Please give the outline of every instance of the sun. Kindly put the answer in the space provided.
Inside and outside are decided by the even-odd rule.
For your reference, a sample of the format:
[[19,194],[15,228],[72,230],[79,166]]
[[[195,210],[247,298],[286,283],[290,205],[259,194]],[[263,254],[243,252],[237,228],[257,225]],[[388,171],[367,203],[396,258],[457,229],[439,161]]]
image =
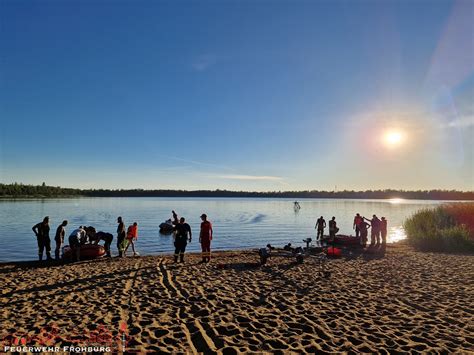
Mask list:
[[389,130],[391,131],[387,131],[384,135],[384,142],[386,146],[390,148],[394,148],[401,145],[404,139],[403,133],[401,131],[395,130]]

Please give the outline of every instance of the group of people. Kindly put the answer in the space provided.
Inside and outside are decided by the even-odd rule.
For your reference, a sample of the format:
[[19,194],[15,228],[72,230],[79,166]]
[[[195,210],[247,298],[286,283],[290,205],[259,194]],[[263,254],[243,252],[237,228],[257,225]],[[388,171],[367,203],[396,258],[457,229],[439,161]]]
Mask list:
[[[370,245],[372,246],[380,243],[385,244],[387,235],[387,221],[385,217],[381,217],[381,220],[374,214],[371,219],[364,217],[357,213],[353,222],[353,229],[355,230],[356,238],[361,238],[361,245],[365,246],[368,241],[368,230],[371,229],[371,238]],[[319,240],[323,239],[324,231],[326,227],[326,222],[322,215],[317,221],[315,227],[317,231],[317,235],[316,239]],[[329,238],[334,239],[339,229],[337,226],[336,218],[333,216],[329,222]]]
[[[68,239],[69,245],[72,251],[73,259],[80,260],[81,247],[87,244],[93,244],[97,245],[101,240],[104,241],[104,248],[107,256],[111,258],[111,246],[113,239],[113,234],[101,231],[97,232],[95,228],[91,226],[80,226],[71,232]],[[133,255],[136,255],[135,246],[135,242],[138,237],[138,225],[136,221],[126,229],[122,217],[118,217],[117,221],[118,225],[117,232],[117,246],[120,257],[125,256],[130,245],[132,247]],[[43,255],[45,250],[47,260],[52,260],[51,253],[51,244],[50,235],[49,216],[45,216],[43,220],[32,227],[32,229],[36,236],[38,245],[38,256],[40,261],[43,260]],[[69,221],[65,220],[56,228],[55,241],[56,245],[55,250],[55,260],[59,260],[61,248],[64,244],[64,240],[66,233],[66,227]]]
[[[179,259],[182,264],[184,261],[184,255],[188,241],[192,242],[192,231],[190,225],[186,221],[185,217],[178,218],[177,214],[173,209],[172,213],[173,219],[172,223],[174,227],[173,230],[175,251],[174,256],[174,262],[177,263]],[[210,262],[211,256],[211,252],[210,248],[213,237],[212,223],[207,220],[207,215],[203,213],[200,217],[202,221],[200,227],[199,241],[201,245],[202,255],[202,263]]]
[[[88,244],[98,244],[102,239],[104,242],[104,248],[107,256],[111,258],[111,246],[113,239],[113,235],[102,231],[97,232],[95,228],[91,226],[80,226],[73,230],[68,239],[70,247],[72,251],[72,255],[75,260],[80,260],[81,250],[82,246]],[[191,228],[184,217],[179,218],[175,211],[172,211],[173,216],[174,244],[175,248],[174,261],[184,262],[184,254],[188,241],[191,242],[192,238],[192,233]],[[135,243],[138,237],[138,223],[135,222],[127,228],[121,216],[117,220],[117,247],[120,258],[126,256],[127,250],[131,245],[133,256],[137,255],[135,248]],[[45,250],[47,260],[52,260],[51,253],[51,247],[49,218],[47,215],[43,220],[32,227],[37,239],[39,261],[43,260],[43,255]],[[203,213],[200,217],[202,221],[199,239],[202,251],[202,263],[209,262],[211,258],[211,253],[210,249],[213,236],[213,231],[211,222],[207,220],[207,215]],[[60,250],[64,243],[68,221],[64,220],[56,229],[55,240],[56,243],[55,254],[56,261],[60,258]]]

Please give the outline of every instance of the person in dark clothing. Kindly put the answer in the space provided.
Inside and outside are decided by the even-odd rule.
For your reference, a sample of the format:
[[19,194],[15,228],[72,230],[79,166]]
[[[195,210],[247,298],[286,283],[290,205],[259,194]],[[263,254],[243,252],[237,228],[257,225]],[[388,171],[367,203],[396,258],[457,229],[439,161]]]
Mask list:
[[368,228],[370,228],[370,225],[366,222],[363,220],[358,226],[360,231],[361,243],[362,247],[364,247],[365,249],[367,242],[368,238]]
[[60,251],[61,247],[64,242],[65,231],[65,227],[68,223],[68,221],[64,220],[57,228],[55,236],[56,247],[55,250],[55,260],[59,260]]
[[111,251],[110,247],[113,240],[113,235],[109,233],[105,233],[105,232],[100,231],[96,233],[95,236],[98,241],[103,240],[104,242],[104,248],[106,251],[106,253],[107,257],[111,257]]
[[125,246],[124,243],[126,236],[126,230],[125,225],[122,219],[122,217],[118,217],[117,221],[118,225],[117,230],[117,246],[119,253],[119,257],[122,257]]
[[331,220],[329,222],[329,235],[331,240],[333,241],[336,235],[336,234],[339,230],[339,229],[335,220],[335,219],[334,215]]
[[382,217],[381,220],[381,224],[380,233],[381,231],[382,244],[386,244],[387,234],[387,221],[385,217]]
[[322,239],[323,237],[324,230],[326,226],[326,222],[323,217],[322,215],[317,221],[315,227],[316,230],[317,228],[317,240]]
[[356,238],[359,237],[360,233],[360,229],[359,224],[363,222],[363,218],[361,217],[359,213],[358,212],[354,218],[353,225],[354,230],[355,228],[355,232]]
[[369,245],[373,246],[375,244],[380,244],[380,232],[381,222],[379,218],[374,214],[372,219],[371,220],[366,218],[367,217],[363,217],[365,220],[370,221],[371,227],[371,244]]
[[177,213],[173,210],[172,211],[173,220],[172,223],[174,225],[178,225],[179,223],[179,221]]
[[41,261],[43,257],[43,252],[45,248],[46,250],[47,260],[52,260],[51,255],[51,243],[49,235],[50,230],[49,223],[49,216],[45,216],[42,222],[36,224],[32,229],[35,234],[37,238],[38,248],[38,252],[39,260]]
[[185,223],[185,218],[181,217],[179,223],[174,227],[175,235],[175,239],[174,243],[175,247],[174,262],[176,263],[178,260],[178,255],[180,259],[180,262],[184,262],[184,255],[188,240],[188,234],[190,243],[192,239],[192,235],[191,228],[188,223]]

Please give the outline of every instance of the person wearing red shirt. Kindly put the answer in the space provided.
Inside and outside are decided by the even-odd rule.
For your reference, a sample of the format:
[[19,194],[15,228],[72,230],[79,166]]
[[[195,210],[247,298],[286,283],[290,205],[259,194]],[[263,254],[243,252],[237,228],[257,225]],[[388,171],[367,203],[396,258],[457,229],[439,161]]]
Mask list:
[[205,263],[210,261],[211,254],[210,252],[210,248],[211,242],[213,235],[213,231],[211,222],[207,220],[207,215],[203,213],[200,217],[202,220],[199,240],[201,244],[202,252],[202,263]]
[[125,257],[129,246],[131,245],[132,247],[133,256],[137,255],[134,242],[137,240],[138,236],[138,226],[137,222],[132,223],[134,224],[128,227],[126,238],[127,238],[127,244],[124,250],[123,254]]

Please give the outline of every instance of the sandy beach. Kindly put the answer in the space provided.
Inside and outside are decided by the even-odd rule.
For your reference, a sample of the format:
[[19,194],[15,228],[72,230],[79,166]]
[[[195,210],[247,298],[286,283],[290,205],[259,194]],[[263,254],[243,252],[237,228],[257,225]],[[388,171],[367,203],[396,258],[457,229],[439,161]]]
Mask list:
[[347,254],[343,258],[329,260],[327,264],[332,276],[326,279],[318,275],[315,259],[306,259],[302,265],[291,259],[280,257],[271,258],[266,266],[259,266],[257,253],[253,251],[215,252],[211,264],[199,264],[200,255],[187,254],[185,264],[174,265],[172,255],[105,259],[64,265],[42,266],[36,263],[8,263],[0,265],[1,296],[0,328],[3,352],[5,346],[15,344],[19,346],[45,345],[58,347],[107,345],[114,351],[184,353],[231,353],[352,352],[358,353],[422,351],[474,352],[474,256],[438,254],[416,252],[402,244],[388,245],[385,251]]

